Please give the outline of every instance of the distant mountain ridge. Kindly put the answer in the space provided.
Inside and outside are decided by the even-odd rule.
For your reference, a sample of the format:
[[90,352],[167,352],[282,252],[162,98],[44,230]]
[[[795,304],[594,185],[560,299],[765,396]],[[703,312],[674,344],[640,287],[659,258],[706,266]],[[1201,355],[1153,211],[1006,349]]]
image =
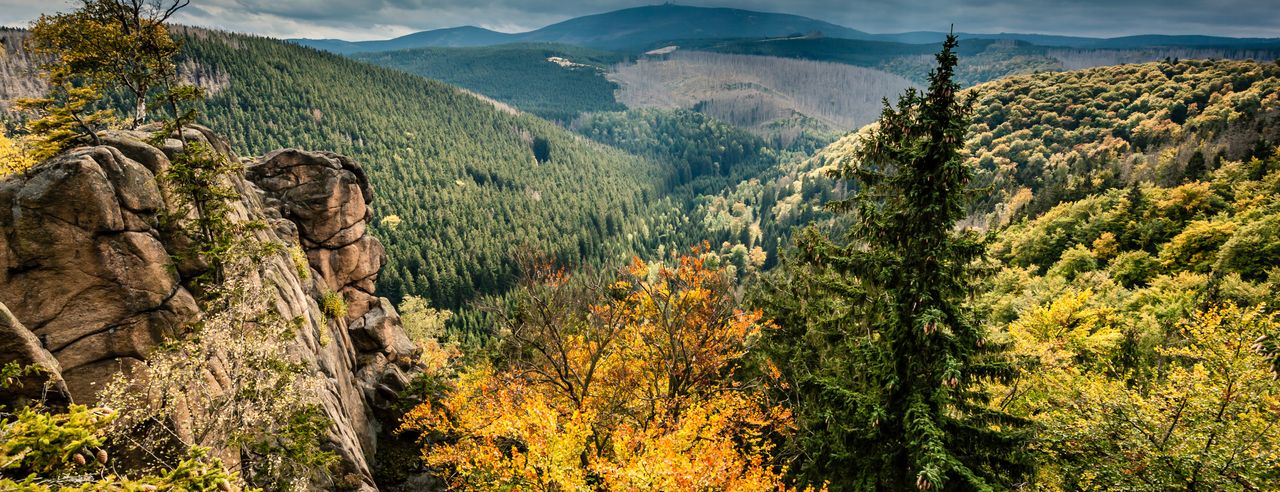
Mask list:
[[[469,26],[424,31],[388,40],[354,42],[332,39],[291,39],[296,43],[323,50],[344,54],[433,47],[473,47],[515,43],[551,42],[605,50],[635,50],[661,42],[685,39],[748,38],[768,38],[817,33],[830,38],[921,44],[941,42],[947,33],[936,31],[874,34],[798,15],[733,9],[663,4],[631,8],[574,18],[525,33],[503,33],[479,27]],[[961,33],[961,39],[986,39],[1022,41],[1042,46],[1123,49],[1174,46],[1185,47],[1239,47],[1274,46],[1280,43],[1280,38],[1239,38],[1193,35],[1140,35],[1111,38],[1098,38],[1027,33]]]
[[871,39],[871,34],[830,23],[796,15],[760,12],[728,8],[709,8],[664,4],[632,8],[574,18],[525,33],[503,33],[472,26],[419,32],[390,40],[353,42],[329,39],[323,40],[295,39],[291,41],[307,46],[343,54],[429,47],[450,47],[481,46],[520,42],[554,42],[598,49],[619,50],[638,47],[665,40],[688,38],[775,37],[801,33],[820,32],[826,36],[854,39]]

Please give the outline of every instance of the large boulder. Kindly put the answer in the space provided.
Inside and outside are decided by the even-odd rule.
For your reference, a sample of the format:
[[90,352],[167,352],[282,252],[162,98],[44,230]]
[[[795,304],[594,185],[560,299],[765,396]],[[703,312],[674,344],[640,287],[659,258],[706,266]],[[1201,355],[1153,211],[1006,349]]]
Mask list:
[[61,376],[60,363],[43,346],[40,340],[20,323],[4,305],[0,303],[0,367],[6,367],[16,363],[23,372],[12,381],[6,381],[0,385],[0,401],[9,401],[15,406],[21,406],[40,401],[57,405],[63,405],[69,402],[69,395]]
[[[165,173],[184,143],[176,136],[153,144],[149,132],[117,131],[100,135],[103,145],[78,148],[0,182],[0,365],[11,360],[46,368],[44,379],[24,380],[23,394],[0,392],[0,404],[34,396],[28,388],[49,388],[53,396],[90,404],[105,381],[143,361],[160,342],[183,335],[188,322],[199,315],[199,308],[187,285],[206,265],[176,262],[175,256],[190,240],[161,233],[160,218],[173,211],[172,198],[156,176]],[[381,243],[367,233],[372,191],[362,167],[351,159],[335,154],[285,150],[245,161],[245,176],[232,176],[227,184],[242,198],[232,206],[232,220],[262,222],[271,226],[254,232],[258,240],[303,248],[308,264],[300,267],[285,250],[260,262],[252,280],[274,296],[270,301],[283,318],[303,321],[292,347],[322,381],[319,404],[332,423],[327,444],[342,459],[342,480],[362,490],[376,490],[369,468],[381,427],[373,408],[385,406],[415,370],[408,355],[416,351],[389,302],[375,295],[374,284],[386,257]],[[238,163],[228,144],[206,128],[194,126],[183,130],[182,140],[202,143]],[[326,319],[317,300],[326,292],[341,292],[349,306],[345,319]]]
[[117,371],[143,358],[147,351],[166,338],[177,335],[183,323],[197,312],[196,304],[171,266],[171,258],[155,227],[163,203],[153,173],[112,146],[77,149],[46,162],[20,176],[0,182],[0,299],[61,364],[61,374],[74,399],[92,401],[95,388]]

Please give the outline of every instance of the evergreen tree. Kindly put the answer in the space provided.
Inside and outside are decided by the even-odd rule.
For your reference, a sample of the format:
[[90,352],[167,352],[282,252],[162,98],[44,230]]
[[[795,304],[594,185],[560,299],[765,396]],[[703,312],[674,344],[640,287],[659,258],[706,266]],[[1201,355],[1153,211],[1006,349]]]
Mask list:
[[800,431],[793,443],[802,477],[817,483],[827,479],[836,490],[996,490],[1009,488],[1029,471],[1018,420],[992,408],[982,385],[987,380],[1009,381],[1017,371],[1003,354],[1004,347],[989,340],[967,303],[978,273],[973,266],[983,253],[983,241],[974,233],[954,227],[965,215],[967,186],[974,172],[961,154],[972,102],[959,96],[954,80],[956,38],[948,37],[924,95],[909,89],[894,108],[887,103],[878,126],[832,177],[852,182],[855,191],[848,199],[827,204],[834,213],[850,220],[842,241],[812,227],[800,233],[785,273],[768,281],[760,302],[781,328],[767,335],[766,352],[785,384],[778,385],[795,406]]
[[1190,158],[1186,166],[1184,174],[1186,180],[1199,180],[1203,178],[1208,171],[1205,157],[1202,151],[1196,150]]

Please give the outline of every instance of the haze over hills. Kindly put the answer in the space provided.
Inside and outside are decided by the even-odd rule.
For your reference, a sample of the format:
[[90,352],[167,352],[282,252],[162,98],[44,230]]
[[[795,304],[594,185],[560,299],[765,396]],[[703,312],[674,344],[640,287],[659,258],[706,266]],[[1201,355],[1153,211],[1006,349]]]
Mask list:
[[[947,33],[938,31],[875,34],[802,16],[727,8],[711,8],[664,4],[626,9],[574,18],[532,31],[520,33],[504,33],[471,26],[424,31],[388,40],[354,42],[330,39],[293,39],[300,44],[343,54],[429,47],[469,47],[521,42],[552,42],[608,50],[635,50],[657,43],[681,39],[769,38],[811,34],[834,38],[924,44],[941,42]],[[957,35],[962,39],[985,39],[1021,41],[1044,46],[1127,49],[1178,46],[1211,47],[1259,47],[1280,45],[1280,38],[1240,38],[1192,35],[1142,35],[1108,38],[1048,35],[1031,33],[961,33]]]

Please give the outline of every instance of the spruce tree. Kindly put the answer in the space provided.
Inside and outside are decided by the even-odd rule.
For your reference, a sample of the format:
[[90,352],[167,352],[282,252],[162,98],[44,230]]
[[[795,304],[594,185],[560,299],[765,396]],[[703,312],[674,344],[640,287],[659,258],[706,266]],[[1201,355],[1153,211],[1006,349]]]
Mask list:
[[1000,345],[991,340],[967,302],[980,278],[975,265],[984,252],[983,239],[975,232],[956,230],[957,222],[964,218],[972,170],[961,156],[973,101],[960,96],[954,80],[956,37],[948,36],[925,94],[909,89],[893,108],[887,101],[880,122],[864,136],[857,151],[831,174],[856,190],[847,199],[827,204],[843,226],[838,232],[811,227],[799,233],[783,273],[767,281],[759,301],[780,327],[766,336],[767,355],[782,373],[782,396],[794,402],[799,428],[793,443],[797,472],[812,485],[827,481],[835,490],[998,490],[1012,488],[1029,470],[1020,422],[991,406],[983,381],[1009,381],[1016,373]]

